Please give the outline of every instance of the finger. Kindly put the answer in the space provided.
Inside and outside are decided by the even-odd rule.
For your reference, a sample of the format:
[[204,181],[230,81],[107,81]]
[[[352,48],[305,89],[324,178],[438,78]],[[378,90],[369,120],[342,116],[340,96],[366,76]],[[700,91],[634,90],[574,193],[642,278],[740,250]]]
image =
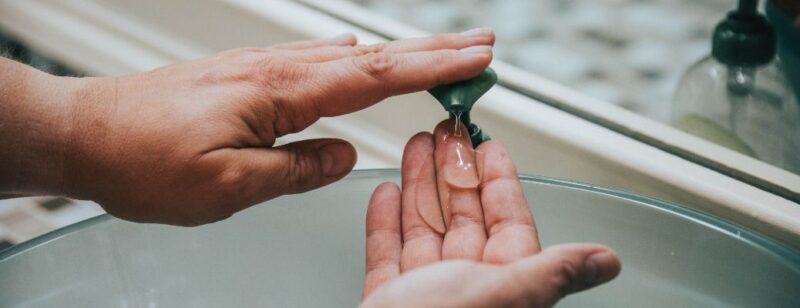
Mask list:
[[492,263],[507,263],[534,254],[540,250],[540,245],[533,217],[530,211],[519,181],[517,170],[505,148],[498,141],[489,141],[481,144],[477,149],[483,167],[480,194],[488,238],[483,260]]
[[376,188],[369,203],[366,220],[366,266],[364,287],[361,298],[366,298],[372,291],[400,274],[400,256],[402,251],[400,190],[394,183],[384,183]]
[[364,46],[325,46],[321,47],[297,51],[291,51],[287,56],[290,60],[303,63],[318,63],[336,60],[344,58],[358,56],[365,54],[367,53],[363,50]]
[[510,281],[516,282],[511,287],[517,298],[525,298],[528,302],[526,306],[537,307],[551,307],[560,299],[567,295],[585,290],[607,282],[616,277],[622,269],[619,258],[614,251],[604,246],[596,244],[564,244],[550,247],[537,255],[520,260],[505,268]]
[[447,232],[444,238],[442,249],[442,259],[465,259],[481,261],[486,241],[484,221],[478,188],[479,182],[474,154],[469,135],[462,123],[451,120],[446,120],[437,125],[434,132],[435,146],[434,160],[435,158],[438,193]]
[[239,210],[256,203],[283,195],[303,192],[329,184],[345,176],[354,166],[356,159],[355,149],[346,141],[334,139],[315,139],[296,142],[269,149],[261,148],[223,149],[206,154],[211,163],[224,166],[218,177],[215,189],[220,189],[224,198],[238,200],[238,202],[225,200],[225,204],[239,204]]
[[419,133],[410,139],[405,148],[402,161],[402,212],[403,250],[401,260],[401,272],[406,272],[419,267],[441,260],[442,239],[445,228],[439,203],[436,185],[436,178],[433,154],[434,150],[433,136],[429,133]]
[[405,39],[370,45],[349,46],[339,45],[332,45],[315,48],[311,48],[295,52],[293,58],[300,62],[315,63],[335,60],[347,57],[353,57],[365,55],[371,53],[401,53],[447,49],[458,50],[472,46],[483,45],[493,45],[495,41],[495,37],[493,31],[488,28],[478,28],[458,34],[453,33],[443,34],[420,38],[415,38]]
[[357,39],[353,33],[347,33],[333,37],[313,40],[298,41],[278,44],[269,47],[269,49],[286,50],[298,50],[309,49],[324,46],[351,46],[357,44]]
[[343,177],[351,171],[356,161],[356,152],[352,145],[345,141],[336,139],[315,139],[296,142],[273,148],[269,155],[262,156],[261,167],[264,173],[270,174],[276,172],[280,175],[276,180],[282,184],[274,185],[286,193],[299,193],[318,188],[333,182]]
[[442,49],[453,49],[457,50],[472,46],[485,45],[494,45],[495,41],[495,36],[493,31],[489,28],[477,28],[460,33],[452,33],[440,34],[428,37],[404,39],[376,45],[372,45],[367,51],[372,52],[380,52],[399,53],[421,51],[428,51]]
[[440,84],[445,84],[463,80],[476,76],[488,66],[492,58],[491,46],[475,46],[460,50],[443,50],[403,53],[372,53],[361,56],[345,58],[334,61],[313,64],[309,70],[315,73],[308,77],[307,84],[315,86],[307,91],[308,95],[304,101],[318,111],[318,116],[336,116],[356,111],[367,107],[390,96],[429,89]]

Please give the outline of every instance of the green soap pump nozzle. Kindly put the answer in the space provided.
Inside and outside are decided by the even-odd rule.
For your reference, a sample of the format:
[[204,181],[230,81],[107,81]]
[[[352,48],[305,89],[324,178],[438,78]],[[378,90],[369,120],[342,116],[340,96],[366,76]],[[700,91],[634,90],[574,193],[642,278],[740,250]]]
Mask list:
[[731,67],[749,67],[765,65],[773,60],[776,50],[776,37],[773,28],[764,16],[758,13],[757,8],[758,0],[740,0],[737,9],[729,13],[724,20],[717,25],[713,33],[712,56],[720,62]]
[[476,147],[481,143],[490,140],[489,136],[483,132],[479,126],[471,121],[470,114],[472,107],[478,100],[483,95],[497,82],[497,74],[491,68],[487,68],[475,78],[451,84],[439,86],[428,90],[440,103],[449,114],[451,118],[460,118],[462,122],[466,127],[470,135],[473,146]]

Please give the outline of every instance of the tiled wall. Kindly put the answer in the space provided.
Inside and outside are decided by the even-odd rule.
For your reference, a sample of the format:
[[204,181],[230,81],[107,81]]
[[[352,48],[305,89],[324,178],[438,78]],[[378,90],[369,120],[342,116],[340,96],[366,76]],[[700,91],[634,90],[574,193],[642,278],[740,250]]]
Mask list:
[[692,64],[710,52],[713,27],[736,5],[736,0],[350,0],[366,7],[373,11],[431,32],[454,32],[480,26],[490,26],[495,29],[498,39],[495,49],[497,58],[571,87],[586,94],[596,97],[659,121],[668,121],[673,93],[683,72]]

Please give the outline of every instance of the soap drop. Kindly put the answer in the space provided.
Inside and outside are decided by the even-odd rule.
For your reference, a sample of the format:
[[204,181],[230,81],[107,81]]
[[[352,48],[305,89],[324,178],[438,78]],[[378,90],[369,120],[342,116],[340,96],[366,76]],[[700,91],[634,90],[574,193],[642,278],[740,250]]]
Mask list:
[[453,114],[455,115],[454,127],[454,133],[453,133],[455,137],[460,137],[461,135],[461,131],[459,128],[461,122],[460,119],[462,115],[462,112],[457,112]]
[[465,189],[475,188],[479,185],[480,181],[474,161],[474,153],[472,147],[464,144],[470,141],[459,138],[452,138],[445,143],[446,159],[447,159],[444,167],[443,174],[447,183],[455,187]]
[[[477,189],[480,184],[480,179],[478,173],[479,166],[469,137],[464,126],[454,118],[447,121],[456,121],[456,123],[444,121],[435,128],[435,146],[436,180],[442,215],[446,229],[450,227],[454,207],[460,204],[480,204],[480,196]],[[455,123],[457,130],[450,130]],[[460,136],[455,134],[461,130]]]

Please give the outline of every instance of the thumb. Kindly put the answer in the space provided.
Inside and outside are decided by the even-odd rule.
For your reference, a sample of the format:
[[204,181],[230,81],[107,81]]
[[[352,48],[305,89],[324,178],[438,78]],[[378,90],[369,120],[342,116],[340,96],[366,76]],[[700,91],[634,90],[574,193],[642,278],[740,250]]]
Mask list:
[[215,188],[221,191],[226,204],[235,210],[240,210],[257,203],[283,195],[303,192],[324,186],[342,178],[352,169],[356,161],[356,152],[352,145],[340,139],[314,139],[295,142],[272,148],[250,148],[228,149],[213,152],[208,155],[220,165],[225,165],[224,170],[217,175]]
[[517,286],[517,298],[526,299],[528,306],[537,307],[551,307],[559,300],[567,295],[589,289],[609,281],[616,277],[621,269],[620,260],[614,251],[604,246],[596,244],[563,244],[549,247],[537,255],[520,260],[508,266],[508,274],[514,277],[514,281],[523,282]]
[[353,146],[347,142],[339,139],[314,139],[295,142],[273,148],[266,155],[262,156],[264,163],[261,167],[265,169],[265,173],[273,175],[275,179],[271,185],[276,195],[299,193],[318,188],[336,181],[340,179],[350,172],[355,164],[357,155]]

